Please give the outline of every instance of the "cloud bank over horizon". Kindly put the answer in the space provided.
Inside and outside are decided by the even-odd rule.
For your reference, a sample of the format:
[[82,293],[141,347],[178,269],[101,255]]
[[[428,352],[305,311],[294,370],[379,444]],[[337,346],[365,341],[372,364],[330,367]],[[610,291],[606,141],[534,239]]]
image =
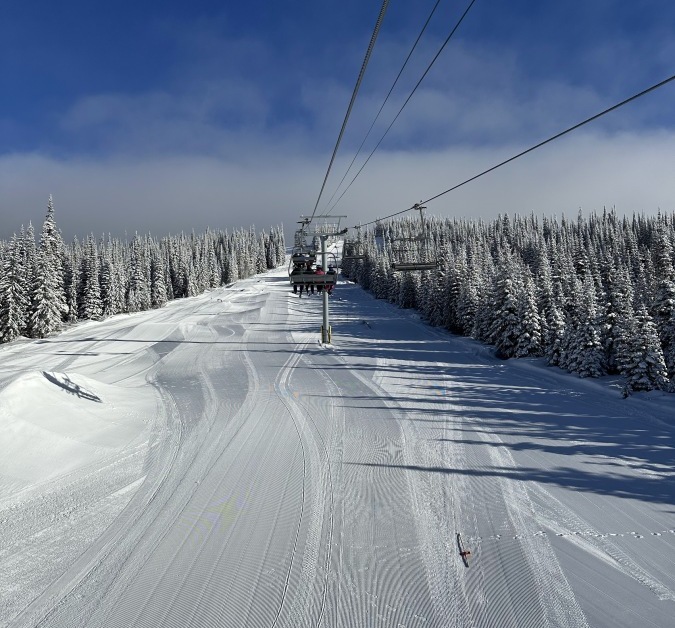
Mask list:
[[[54,194],[57,222],[66,239],[91,233],[117,235],[150,232],[157,235],[210,228],[266,227],[283,223],[289,236],[300,214],[310,214],[312,207],[308,202],[318,194],[317,183],[325,171],[322,163],[268,157],[256,165],[236,165],[215,157],[159,157],[137,161],[118,159],[104,161],[58,160],[38,155],[0,157],[0,186],[13,223],[3,218],[3,239],[31,220],[35,226],[41,224],[48,194]],[[647,135],[622,134],[617,136],[585,135],[564,141],[555,151],[541,150],[463,187],[429,204],[428,214],[471,219],[493,218],[500,214],[574,215],[614,207],[619,214],[675,212],[675,180],[672,176],[672,154],[675,132],[660,132]],[[398,211],[438,193],[514,154],[519,147],[505,146],[500,149],[466,147],[414,154],[402,151],[381,154],[366,177],[358,181],[332,213],[349,215],[345,223],[351,226]],[[26,198],[25,189],[33,188],[33,195]],[[337,163],[339,172],[347,163]]]

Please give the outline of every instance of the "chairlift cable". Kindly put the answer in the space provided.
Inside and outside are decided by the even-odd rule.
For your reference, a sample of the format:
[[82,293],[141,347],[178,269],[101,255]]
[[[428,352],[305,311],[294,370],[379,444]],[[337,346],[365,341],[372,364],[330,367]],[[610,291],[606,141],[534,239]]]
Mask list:
[[[350,171],[370,135],[386,104],[391,96],[409,61],[427,28],[433,16],[441,1],[442,0],[436,0],[435,4],[409,52],[378,111],[369,128],[357,151],[343,176],[326,205],[330,205]],[[329,214],[335,206],[328,210]]]
[[310,221],[314,218],[322,195],[340,144],[358,92],[369,61],[385,14],[390,0],[383,0],[383,2],[362,64],[343,123],[326,172]]
[[480,177],[493,171],[500,167],[509,163],[573,131],[615,110],[646,94],[659,88],[675,79],[675,75],[672,76],[658,83],[591,117],[547,139],[488,169],[422,202],[428,203],[475,180]]
[[472,0],[470,2],[450,33],[441,46],[433,58],[409,95],[387,128],[382,136],[364,162],[361,167],[337,200],[329,210],[329,212],[334,209],[358,177],[379,147],[425,78],[449,42],[476,1]]
[[[423,201],[421,204],[425,204],[433,201],[444,195],[457,189],[537,149],[589,123],[594,121],[607,114],[675,80],[675,74],[669,77],[636,94],[584,120],[517,154],[450,188]],[[402,214],[415,209],[417,204],[408,208],[378,219],[365,223],[361,223],[362,227],[377,223]]]

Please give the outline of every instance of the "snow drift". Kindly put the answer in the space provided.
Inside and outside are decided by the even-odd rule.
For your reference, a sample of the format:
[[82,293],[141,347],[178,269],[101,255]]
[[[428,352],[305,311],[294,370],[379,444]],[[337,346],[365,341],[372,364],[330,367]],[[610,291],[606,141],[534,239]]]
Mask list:
[[100,461],[131,444],[143,434],[147,418],[154,413],[154,400],[143,391],[103,383],[78,374],[38,371],[20,375],[0,393],[0,446],[3,452],[0,462],[0,494],[26,486],[44,482]]

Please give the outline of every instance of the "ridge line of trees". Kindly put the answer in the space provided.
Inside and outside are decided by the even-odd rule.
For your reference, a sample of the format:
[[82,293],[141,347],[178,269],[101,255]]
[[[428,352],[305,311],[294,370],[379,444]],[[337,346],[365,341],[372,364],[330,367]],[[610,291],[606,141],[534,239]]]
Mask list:
[[53,199],[50,195],[38,245],[31,223],[8,241],[0,241],[0,343],[8,342],[20,336],[43,338],[78,320],[99,320],[123,312],[135,312],[160,307],[172,299],[198,295],[205,291],[282,265],[286,261],[283,227],[274,227],[257,235],[254,228],[229,231],[207,231],[201,235],[183,234],[156,239],[150,235],[141,236],[137,232],[130,242],[110,237],[97,239],[91,234],[81,242],[76,238],[69,244],[65,244],[55,223]]
[[[407,218],[381,223],[363,232],[354,246],[366,255],[364,260],[345,260],[342,273],[378,297],[407,308],[416,308],[429,323],[492,345],[502,358],[542,356],[551,364],[587,378],[619,373],[625,377],[624,396],[632,391],[656,389],[673,392],[675,385],[675,215],[618,217],[614,210],[583,217],[581,212],[576,220],[501,215],[493,221],[432,218],[426,220],[424,233],[420,233],[420,222]],[[391,262],[431,259],[439,261],[437,270],[409,273],[392,271]]]

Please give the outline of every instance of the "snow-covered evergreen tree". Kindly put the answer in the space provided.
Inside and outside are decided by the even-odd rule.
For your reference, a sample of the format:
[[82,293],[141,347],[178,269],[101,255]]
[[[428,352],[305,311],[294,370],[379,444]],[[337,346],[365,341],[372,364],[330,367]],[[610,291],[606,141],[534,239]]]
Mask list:
[[117,313],[114,301],[114,284],[115,278],[111,254],[107,246],[103,253],[103,258],[101,262],[100,284],[102,313],[102,317],[107,317]]
[[150,299],[152,308],[160,308],[167,302],[167,295],[166,274],[164,264],[164,258],[158,245],[154,245],[151,249],[150,254]]
[[645,306],[640,304],[635,316],[634,322],[627,331],[625,340],[626,346],[625,352],[622,356],[620,366],[622,374],[626,377],[625,393],[642,390],[647,391],[655,389],[670,390],[671,384],[667,376],[667,371],[656,327]]
[[630,281],[630,277],[627,269],[617,264],[608,271],[607,283],[604,332],[603,339],[606,355],[607,371],[613,373],[619,372],[619,352],[623,349],[619,348],[620,341],[633,318],[633,289]]
[[599,319],[597,298],[594,281],[591,272],[587,271],[583,283],[579,281],[578,305],[574,312],[571,323],[563,340],[565,351],[563,364],[569,371],[577,374],[581,377],[598,377],[605,373],[605,356],[602,342],[601,323]]
[[487,341],[494,345],[502,356],[506,358],[515,356],[518,345],[518,341],[520,333],[520,306],[522,287],[522,282],[518,274],[515,264],[508,257],[503,260],[502,268],[495,278],[492,294],[490,312],[491,320],[487,337]]
[[418,300],[418,280],[412,272],[404,272],[399,284],[398,301],[399,307],[406,309],[416,307]]
[[22,225],[20,232],[18,245],[20,253],[20,282],[24,303],[21,320],[20,333],[25,336],[29,336],[30,312],[30,305],[31,307],[30,295],[34,280],[36,269],[36,247],[34,230],[32,225],[29,221],[28,227],[25,232]]
[[4,258],[1,263],[2,273],[0,277],[0,342],[10,342],[19,336],[24,328],[29,304],[27,296],[24,290],[23,279],[24,274],[21,241],[14,234],[10,241],[9,247]]
[[673,263],[673,248],[666,224],[662,221],[656,232],[654,249],[655,255],[655,284],[654,296],[651,303],[651,313],[657,328],[669,378],[675,378],[675,271]]
[[652,311],[654,320],[657,326],[665,362],[669,377],[675,378],[675,280],[669,280],[664,278],[660,280],[652,305]]
[[83,255],[80,264],[78,299],[78,314],[80,319],[97,320],[101,318],[103,311],[103,306],[100,286],[99,271],[99,260],[96,242],[92,233],[87,238],[83,251]]
[[65,253],[63,266],[64,272],[64,289],[67,311],[64,317],[65,321],[69,323],[74,323],[78,317],[78,277],[75,271],[74,265],[77,258],[73,251]]
[[130,263],[129,285],[126,297],[126,311],[131,312],[145,311],[151,307],[149,274],[146,269],[147,265],[144,244],[140,236],[136,234],[132,242],[131,250]]
[[33,283],[31,287],[31,309],[29,319],[29,331],[31,336],[37,338],[43,338],[61,328],[63,316],[67,313],[67,307],[65,299],[63,274],[63,242],[55,222],[53,200],[50,194],[47,213],[42,229],[39,248],[36,259],[36,267]]
[[518,315],[519,323],[517,329],[517,338],[514,353],[515,357],[522,357],[539,356],[542,352],[542,345],[541,322],[536,299],[533,279],[530,270],[526,269],[524,275],[523,288],[519,296],[518,303]]

